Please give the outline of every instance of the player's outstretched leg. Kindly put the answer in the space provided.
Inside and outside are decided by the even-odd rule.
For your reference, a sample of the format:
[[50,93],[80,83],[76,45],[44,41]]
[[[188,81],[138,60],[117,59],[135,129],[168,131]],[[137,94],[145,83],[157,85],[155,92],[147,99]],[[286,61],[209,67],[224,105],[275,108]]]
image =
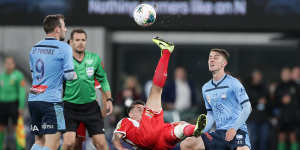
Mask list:
[[193,135],[197,137],[200,136],[203,131],[204,127],[205,129],[206,123],[206,115],[204,114],[202,114],[198,116],[195,128]]
[[155,73],[153,79],[153,83],[149,97],[146,103],[146,106],[154,111],[159,112],[161,111],[161,97],[162,89],[164,85],[167,78],[167,74],[168,64],[170,56],[174,49],[174,44],[167,42],[157,37],[156,37],[152,39],[154,43],[160,47],[161,51],[161,57],[156,68]]
[[201,136],[200,136],[204,129],[206,125],[206,115],[204,114],[202,114],[198,116],[196,124],[194,128],[193,136],[191,137],[189,137],[182,141],[180,145],[181,149],[182,150],[204,150],[205,148],[204,143]]
[[206,125],[206,115],[202,114],[198,116],[197,120],[196,125],[194,125],[184,122],[179,122],[178,125],[176,125],[174,129],[174,133],[177,138],[182,140],[183,139],[186,137],[195,136],[200,136],[204,129]]

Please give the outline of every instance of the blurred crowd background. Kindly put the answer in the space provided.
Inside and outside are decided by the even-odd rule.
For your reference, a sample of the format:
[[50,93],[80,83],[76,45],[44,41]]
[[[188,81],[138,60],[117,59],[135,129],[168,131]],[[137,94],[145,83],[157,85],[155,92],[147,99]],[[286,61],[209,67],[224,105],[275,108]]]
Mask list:
[[[160,56],[159,49],[151,42],[151,38],[157,35],[175,43],[175,52],[170,61],[168,79],[162,95],[165,120],[169,122],[183,120],[193,123],[200,113],[206,113],[201,94],[201,86],[211,78],[207,64],[209,49],[214,48],[223,48],[228,50],[231,55],[227,69],[228,73],[240,79],[245,86],[251,102],[253,110],[248,120],[248,127],[253,150],[281,150],[280,146],[293,144],[298,143],[300,135],[300,63],[299,59],[300,19],[300,2],[296,0],[169,0],[144,1],[128,0],[24,0],[0,0],[0,74],[5,71],[5,58],[9,56],[13,57],[17,69],[23,73],[26,81],[26,91],[31,85],[31,77],[28,62],[28,55],[31,48],[35,43],[42,39],[44,34],[41,26],[43,17],[48,14],[61,13],[65,15],[68,31],[79,27],[87,30],[87,50],[98,53],[102,58],[111,85],[114,102],[114,113],[105,119],[105,124],[107,140],[111,141],[112,133],[118,121],[126,115],[126,109],[134,100],[146,100],[152,83],[152,77],[157,61]],[[131,15],[134,7],[141,2],[147,2],[154,5],[157,11],[157,21],[153,26],[146,28],[140,27],[135,24]],[[33,137],[29,131],[30,118],[25,104],[24,118],[26,133],[26,148],[30,147],[33,141]],[[13,131],[8,128],[5,132],[7,133],[5,145],[6,149],[15,150]],[[91,142],[86,142],[86,150],[93,149]],[[111,149],[115,148],[110,143]]]

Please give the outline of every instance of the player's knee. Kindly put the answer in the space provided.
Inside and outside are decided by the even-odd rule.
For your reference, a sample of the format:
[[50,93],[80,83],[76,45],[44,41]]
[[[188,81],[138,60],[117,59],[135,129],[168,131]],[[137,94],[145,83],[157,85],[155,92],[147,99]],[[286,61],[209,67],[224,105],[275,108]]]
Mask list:
[[72,149],[75,145],[75,141],[76,143],[75,138],[69,137],[67,137],[69,136],[64,136],[63,144],[66,149]]
[[251,149],[247,146],[243,146],[241,147],[237,147],[237,150],[249,150]]
[[99,136],[98,138],[94,138],[93,141],[94,144],[97,150],[100,150],[107,149],[107,143],[105,137],[101,138],[103,137],[100,138]]
[[66,140],[64,139],[63,145],[66,145],[64,146],[68,148],[68,149],[75,146],[75,141],[71,140]]

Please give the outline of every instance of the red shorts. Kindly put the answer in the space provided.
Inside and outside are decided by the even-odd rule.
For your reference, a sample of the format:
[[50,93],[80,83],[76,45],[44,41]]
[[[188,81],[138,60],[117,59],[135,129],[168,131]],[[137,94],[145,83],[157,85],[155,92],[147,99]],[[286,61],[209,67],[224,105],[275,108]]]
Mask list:
[[169,123],[165,123],[164,121],[163,114],[163,109],[161,112],[157,113],[151,110],[146,108],[143,114],[142,118],[140,122],[140,133],[139,137],[144,137],[143,143],[148,144],[144,146],[148,148],[152,144],[151,149],[160,150],[167,150],[173,148],[179,141],[174,134],[174,129],[175,125]]
[[85,125],[81,122],[78,127],[77,130],[77,134],[76,132],[77,136],[78,137],[83,138],[85,141],[86,133],[86,129]]

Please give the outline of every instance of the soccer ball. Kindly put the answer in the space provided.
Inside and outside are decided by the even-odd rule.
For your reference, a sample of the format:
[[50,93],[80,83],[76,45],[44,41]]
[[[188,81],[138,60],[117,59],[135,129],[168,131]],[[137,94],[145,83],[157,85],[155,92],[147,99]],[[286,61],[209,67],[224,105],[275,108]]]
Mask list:
[[156,12],[155,10],[151,5],[147,4],[141,4],[139,5],[134,9],[133,16],[136,23],[141,26],[146,27],[151,25],[155,22],[156,18]]

